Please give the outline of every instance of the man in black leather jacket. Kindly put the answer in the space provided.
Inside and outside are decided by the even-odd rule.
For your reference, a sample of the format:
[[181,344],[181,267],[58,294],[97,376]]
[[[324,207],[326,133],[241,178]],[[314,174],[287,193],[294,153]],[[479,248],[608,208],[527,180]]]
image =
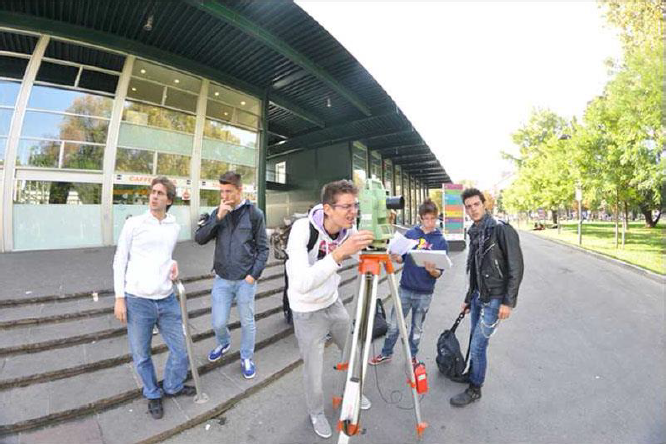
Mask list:
[[471,312],[471,359],[468,375],[469,387],[462,393],[450,399],[451,406],[462,407],[480,399],[482,386],[485,378],[487,363],[486,353],[489,340],[499,326],[499,321],[508,318],[512,310],[516,305],[519,288],[523,275],[523,258],[517,233],[510,225],[496,220],[484,210],[485,199],[483,193],[473,187],[462,192],[462,199],[467,213],[474,223],[468,231],[470,239],[467,269],[469,276],[469,289],[461,309]]

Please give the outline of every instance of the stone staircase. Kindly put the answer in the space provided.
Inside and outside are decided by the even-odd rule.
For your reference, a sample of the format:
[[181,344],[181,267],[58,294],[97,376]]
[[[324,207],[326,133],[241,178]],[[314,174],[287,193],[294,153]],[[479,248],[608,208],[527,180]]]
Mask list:
[[[113,316],[113,292],[109,290],[62,295],[2,300],[0,306],[0,442],[15,443],[101,443],[158,442],[219,415],[229,409],[240,400],[261,389],[301,364],[292,327],[285,322],[282,311],[283,263],[270,262],[259,281],[256,299],[256,353],[257,377],[247,381],[241,375],[238,347],[240,325],[235,308],[231,311],[232,350],[221,360],[211,364],[205,357],[214,344],[210,315],[211,275],[193,276],[184,279],[194,352],[204,391],[210,397],[207,403],[195,404],[192,398],[165,398],[165,417],[154,421],[147,412],[147,404],[141,393],[141,383],[133,368],[128,348],[125,328]],[[357,288],[356,262],[350,260],[342,265],[340,295],[349,310]],[[153,359],[160,380],[168,352],[161,336],[153,338]],[[384,278],[378,294],[384,298],[389,292]]]

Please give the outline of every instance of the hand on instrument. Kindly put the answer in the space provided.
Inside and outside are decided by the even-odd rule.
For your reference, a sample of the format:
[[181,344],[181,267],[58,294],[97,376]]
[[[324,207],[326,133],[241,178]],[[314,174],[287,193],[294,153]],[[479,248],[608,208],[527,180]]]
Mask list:
[[403,263],[403,260],[401,255],[393,254],[391,254],[391,259],[395,262],[400,264]]
[[337,263],[341,263],[345,259],[362,250],[372,243],[374,237],[372,232],[367,230],[362,230],[348,237],[340,246],[336,248],[332,254],[334,259]]

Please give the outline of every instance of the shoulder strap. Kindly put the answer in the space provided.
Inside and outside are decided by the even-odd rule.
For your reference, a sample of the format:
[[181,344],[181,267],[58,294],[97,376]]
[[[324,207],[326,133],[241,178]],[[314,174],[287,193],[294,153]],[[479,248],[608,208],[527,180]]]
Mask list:
[[318,229],[309,221],[309,240],[307,246],[307,251],[310,252],[314,247],[319,235]]

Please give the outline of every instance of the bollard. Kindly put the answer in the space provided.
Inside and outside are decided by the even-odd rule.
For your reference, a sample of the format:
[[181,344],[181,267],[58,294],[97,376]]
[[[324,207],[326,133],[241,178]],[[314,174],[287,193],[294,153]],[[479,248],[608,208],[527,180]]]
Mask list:
[[182,326],[186,341],[187,352],[191,369],[192,375],[196,390],[196,395],[193,401],[198,404],[206,403],[209,399],[207,395],[202,390],[199,375],[192,348],[192,342],[189,325],[189,318],[187,309],[185,288],[180,280],[175,280],[174,282],[179,298],[182,315]]

